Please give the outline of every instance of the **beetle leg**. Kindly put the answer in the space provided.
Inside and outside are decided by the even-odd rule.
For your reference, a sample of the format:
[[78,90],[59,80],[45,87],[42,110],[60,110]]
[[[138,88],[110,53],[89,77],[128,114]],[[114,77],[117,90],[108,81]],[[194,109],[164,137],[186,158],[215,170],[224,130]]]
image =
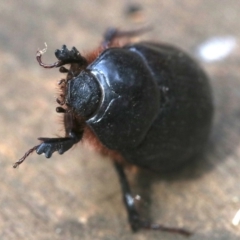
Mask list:
[[102,41],[102,46],[104,49],[108,47],[112,44],[114,40],[117,36],[118,30],[117,28],[108,28],[104,35],[103,42]]
[[114,41],[119,38],[131,38],[142,34],[145,32],[150,30],[152,28],[148,27],[144,27],[139,29],[127,31],[122,31],[116,28],[110,28],[105,32],[102,44],[103,49],[105,49],[114,45]]
[[82,66],[83,65],[87,65],[87,61],[80,53],[75,47],[72,47],[71,51],[70,49],[69,51],[65,44],[64,46],[63,44],[62,49],[59,50],[58,48],[55,52],[55,53],[56,58],[61,62],[61,65],[72,63],[78,63]]
[[120,182],[122,190],[123,197],[123,201],[125,205],[128,215],[128,219],[132,229],[135,232],[141,229],[158,230],[164,231],[168,232],[181,234],[186,236],[190,236],[191,234],[190,232],[180,228],[174,228],[166,227],[162,225],[158,224],[153,224],[140,218],[139,213],[138,213],[134,204],[134,199],[132,196],[128,180],[127,179],[126,175],[123,168],[121,164],[115,162],[114,165],[119,177]]
[[123,197],[123,201],[125,205],[128,215],[128,219],[132,229],[134,232],[141,228],[141,226],[138,212],[137,211],[134,204],[134,200],[131,194],[131,192],[129,184],[122,166],[118,163],[115,162],[114,165],[119,177],[120,182],[122,190]]
[[[49,68],[60,67],[63,65],[73,63],[77,63],[81,66],[86,66],[87,64],[87,60],[82,56],[78,50],[74,47],[70,50],[65,46],[67,45],[63,45],[61,49],[57,49],[55,52],[55,55],[58,60],[58,61],[52,64],[46,64],[42,62],[41,58],[42,56],[46,51],[45,49],[43,50],[38,50],[36,56],[37,62],[38,60],[39,65],[45,68]],[[67,71],[67,69],[65,68],[61,68],[61,71]]]
[[43,141],[36,150],[37,154],[41,154],[44,153],[46,158],[50,158],[52,154],[56,151],[58,151],[59,154],[62,154],[67,151],[75,144],[80,141],[80,140],[82,136],[78,136],[72,132],[71,132],[69,137],[59,138],[38,138],[38,140]]
[[43,141],[42,143],[36,146],[35,146],[26,152],[23,157],[13,164],[13,167],[16,168],[33,152],[36,150],[37,154],[41,154],[44,153],[46,158],[50,158],[52,154],[56,151],[58,151],[59,154],[62,154],[67,151],[75,144],[81,140],[82,136],[83,135],[80,136],[71,132],[70,131],[69,137],[59,138],[38,138],[38,140]]

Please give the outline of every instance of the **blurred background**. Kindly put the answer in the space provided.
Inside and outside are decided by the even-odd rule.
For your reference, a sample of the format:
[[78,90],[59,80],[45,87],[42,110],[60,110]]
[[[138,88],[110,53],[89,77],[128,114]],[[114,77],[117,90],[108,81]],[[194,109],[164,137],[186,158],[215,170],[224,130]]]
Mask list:
[[63,127],[55,111],[57,92],[57,81],[63,77],[56,69],[48,70],[39,67],[35,59],[36,50],[44,48],[44,42],[48,44],[48,50],[42,60],[47,63],[55,62],[54,50],[65,44],[70,47],[75,46],[82,54],[99,46],[104,31],[109,27],[117,27],[124,30],[129,30],[149,25],[154,28],[139,38],[141,39],[165,42],[178,46],[196,58],[210,77],[213,88],[215,107],[214,125],[206,155],[198,162],[178,172],[163,176],[146,172],[138,174],[128,173],[134,194],[142,197],[138,204],[143,213],[157,223],[163,223],[168,226],[183,227],[195,233],[189,239],[239,239],[240,233],[239,217],[237,213],[240,208],[240,122],[240,51],[239,47],[240,33],[240,23],[239,19],[240,1],[236,0],[184,0],[178,1],[170,0],[146,0],[118,1],[102,0],[34,1],[26,0],[18,1],[0,1],[0,79],[1,83],[0,94],[0,136],[0,239],[48,240],[93,239],[109,240],[116,239],[185,239],[181,236],[162,232],[142,231],[133,235],[127,222],[125,209],[122,203],[120,188],[116,174],[109,159],[88,150],[79,145],[62,156],[55,154],[49,159],[33,154],[17,169],[12,169],[12,164],[21,157],[30,148],[38,143],[37,137],[52,137],[63,134]]

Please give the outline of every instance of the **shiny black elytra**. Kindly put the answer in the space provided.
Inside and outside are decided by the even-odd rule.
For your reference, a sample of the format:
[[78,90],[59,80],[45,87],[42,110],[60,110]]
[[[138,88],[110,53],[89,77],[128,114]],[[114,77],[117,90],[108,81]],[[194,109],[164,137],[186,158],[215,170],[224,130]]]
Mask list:
[[[198,64],[182,51],[169,45],[150,42],[143,42],[132,44],[125,44],[121,46],[116,43],[120,38],[128,38],[140,33],[141,31],[122,32],[111,28],[105,35],[103,43],[96,53],[83,57],[75,47],[69,51],[64,44],[62,50],[57,50],[55,54],[58,60],[55,64],[47,65],[41,62],[42,51],[38,51],[37,58],[40,65],[46,68],[60,67],[60,72],[67,73],[67,77],[58,82],[63,93],[57,101],[59,106],[56,111],[63,114],[66,135],[62,138],[39,138],[42,143],[29,150],[14,166],[15,168],[24,161],[29,154],[36,150],[38,154],[44,153],[48,159],[57,150],[61,155],[83,138],[88,128],[92,131],[95,138],[101,143],[103,148],[108,149],[108,154],[115,158],[114,165],[119,176],[123,194],[123,198],[127,211],[130,224],[133,231],[140,229],[155,229],[189,235],[188,231],[182,229],[165,227],[157,224],[151,224],[141,219],[135,207],[122,162],[125,161],[130,164],[156,171],[163,172],[179,166],[183,163],[192,159],[202,152],[207,142],[211,126],[213,111],[211,88],[207,77]],[[64,68],[64,64],[71,64],[70,69]]]

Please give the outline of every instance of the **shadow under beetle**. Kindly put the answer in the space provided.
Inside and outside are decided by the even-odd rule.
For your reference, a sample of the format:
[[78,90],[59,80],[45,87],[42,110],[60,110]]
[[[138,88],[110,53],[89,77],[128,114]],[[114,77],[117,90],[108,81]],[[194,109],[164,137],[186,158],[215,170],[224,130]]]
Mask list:
[[[40,65],[46,68],[59,67],[60,73],[67,73],[66,78],[59,81],[59,85],[62,92],[57,100],[58,106],[55,111],[63,114],[65,131],[65,137],[59,138],[37,138],[42,142],[31,149],[17,162],[12,167],[16,167],[24,161],[30,153],[36,150],[37,154],[45,154],[47,159],[56,151],[61,155],[83,139],[89,141],[100,152],[112,158],[120,180],[124,202],[128,215],[128,219],[133,231],[141,229],[153,229],[179,233],[185,235],[190,235],[190,232],[183,229],[166,227],[158,224],[152,224],[141,219],[134,205],[134,200],[123,168],[129,164],[161,172],[177,167],[201,153],[207,142],[211,126],[213,111],[211,88],[208,79],[202,69],[184,52],[170,45],[150,42],[129,43],[130,38],[141,33],[143,30],[131,31],[120,31],[116,29],[109,29],[104,36],[104,40],[97,50],[83,57],[75,47],[69,51],[65,45],[55,52],[58,61],[53,64],[45,64],[41,61],[42,51],[37,51],[37,59]],[[122,39],[128,40],[128,43],[120,44]],[[70,64],[70,68],[63,67],[66,64]]]

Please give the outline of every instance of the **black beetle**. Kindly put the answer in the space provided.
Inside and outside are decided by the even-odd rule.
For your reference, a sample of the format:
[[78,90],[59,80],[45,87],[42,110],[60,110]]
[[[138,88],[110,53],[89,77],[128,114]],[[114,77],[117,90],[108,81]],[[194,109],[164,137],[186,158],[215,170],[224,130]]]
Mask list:
[[[176,228],[169,228],[143,221],[136,210],[124,169],[127,164],[134,165],[156,171],[166,171],[179,166],[183,163],[192,159],[202,152],[207,142],[211,126],[213,111],[213,107],[211,89],[208,78],[195,61],[182,51],[170,45],[150,42],[144,42],[119,45],[118,41],[121,37],[127,39],[142,32],[140,31],[122,32],[112,28],[106,32],[103,43],[98,50],[83,57],[74,46],[70,52],[65,46],[55,52],[58,61],[50,66],[41,62],[42,51],[37,51],[37,59],[40,65],[46,68],[60,67],[60,72],[67,73],[67,77],[59,82],[62,93],[57,101],[60,106],[56,110],[64,115],[64,123],[66,135],[62,138],[39,138],[42,143],[29,150],[14,166],[15,168],[24,161],[27,156],[35,150],[39,154],[44,153],[47,158],[51,157],[52,153],[56,151],[62,154],[83,138],[88,139],[100,152],[113,158],[115,167],[119,176],[122,189],[124,202],[127,210],[130,224],[133,231],[143,228],[148,229],[157,229],[189,235],[188,231]],[[64,64],[71,64],[69,69],[65,68]]]

